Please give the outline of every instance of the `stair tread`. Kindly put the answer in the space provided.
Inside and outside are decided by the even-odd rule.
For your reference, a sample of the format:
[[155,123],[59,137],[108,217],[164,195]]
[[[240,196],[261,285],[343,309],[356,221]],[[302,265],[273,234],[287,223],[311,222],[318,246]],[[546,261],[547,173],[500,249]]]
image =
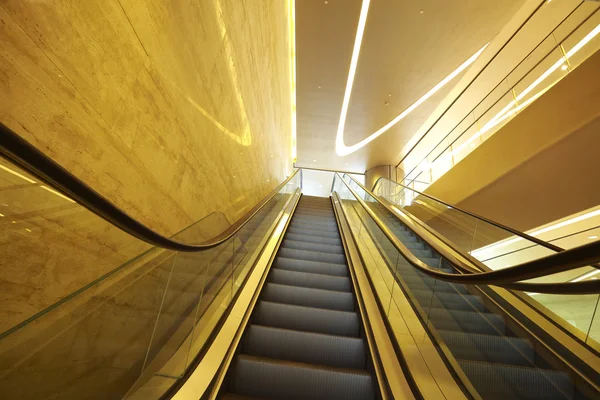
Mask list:
[[263,357],[330,366],[344,368],[364,368],[366,361],[366,351],[364,341],[360,338],[321,333],[309,332],[252,324],[245,335],[243,343],[244,354],[248,354]]

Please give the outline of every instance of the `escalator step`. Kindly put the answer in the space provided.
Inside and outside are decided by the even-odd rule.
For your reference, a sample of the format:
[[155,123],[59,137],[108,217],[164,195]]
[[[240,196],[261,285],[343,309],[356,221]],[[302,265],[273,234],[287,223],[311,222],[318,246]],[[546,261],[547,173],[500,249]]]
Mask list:
[[262,325],[302,331],[337,335],[358,337],[359,333],[359,319],[357,313],[353,312],[329,310],[316,308],[274,303],[260,300],[253,315],[253,323]]
[[237,358],[235,378],[232,383],[234,391],[241,394],[276,399],[334,399],[344,400],[352,398],[361,400],[374,398],[373,382],[370,374],[361,370],[345,370],[312,366],[308,364],[292,363],[242,355]]
[[354,311],[354,306],[353,295],[350,293],[293,286],[271,283],[267,283],[261,294],[261,299],[266,301],[278,303],[297,305],[301,306],[346,311]]
[[562,400],[574,398],[574,385],[567,373],[550,370],[481,362],[458,360],[459,364],[482,398],[494,400],[519,399]]
[[311,273],[335,276],[341,276],[343,277],[348,276],[348,270],[345,264],[337,264],[304,260],[300,259],[288,258],[278,256],[274,263],[274,267],[293,271]]
[[286,248],[280,248],[278,255],[285,258],[290,258],[295,259],[328,263],[341,264],[345,265],[345,256],[342,254],[334,254],[319,252]]
[[309,229],[322,231],[329,232],[333,232],[338,233],[337,225],[331,224],[321,224],[313,222],[307,221],[302,221],[302,219],[294,218],[290,224],[290,227],[302,229]]
[[289,233],[285,237],[286,239],[304,242],[318,243],[332,245],[337,245],[341,246],[342,244],[340,239],[333,239],[322,237],[318,237],[311,235],[305,235]]
[[502,335],[506,334],[506,326],[503,317],[490,313],[481,313],[472,311],[449,310],[441,308],[434,308],[429,311],[428,316],[433,326],[438,329],[464,331],[475,333],[489,334],[494,335]]
[[302,228],[295,227],[290,225],[287,231],[289,233],[314,236],[321,237],[325,237],[340,240],[340,237],[338,231],[324,231],[316,229]]
[[361,369],[366,367],[366,353],[364,341],[358,338],[313,333],[255,325],[251,325],[244,337],[243,346],[244,353],[256,356],[336,367]]
[[535,361],[535,352],[529,340],[517,337],[506,337],[495,335],[491,335],[477,334],[453,331],[437,330],[442,337],[455,357],[459,359],[516,365],[532,367]]
[[317,243],[298,241],[292,240],[287,238],[283,240],[282,245],[283,248],[287,248],[301,250],[305,250],[319,252],[323,252],[333,254],[342,254],[344,253],[342,245],[333,245]]
[[350,292],[352,288],[351,283],[349,278],[301,272],[286,270],[278,268],[273,268],[270,273],[268,278],[270,282],[281,284],[313,288],[318,289],[332,290],[337,291]]
[[307,228],[314,229],[332,231],[337,231],[337,225],[334,219],[327,217],[321,217],[305,215],[298,215],[300,216],[295,216],[291,223],[297,226],[306,226]]

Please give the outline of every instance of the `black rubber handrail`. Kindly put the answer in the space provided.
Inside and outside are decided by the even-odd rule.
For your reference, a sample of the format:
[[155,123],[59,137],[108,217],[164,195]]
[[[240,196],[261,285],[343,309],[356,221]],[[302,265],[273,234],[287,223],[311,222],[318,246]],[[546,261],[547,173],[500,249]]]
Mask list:
[[555,245],[512,228],[472,212],[462,209],[430,195],[411,188],[383,177],[379,177],[375,183],[372,190],[372,193],[377,185],[382,179],[401,187],[405,190],[407,189],[452,209],[453,209],[501,229],[509,232],[514,235],[519,236],[526,240],[533,242],[548,249],[558,252],[564,251],[564,248]]
[[197,244],[185,244],[161,235],[138,221],[116,206],[104,197],[21,137],[5,125],[0,122],[0,155],[37,178],[51,185],[57,190],[108,222],[135,237],[154,246],[184,252],[198,252],[210,249],[226,241],[232,237],[278,193],[297,173],[298,168],[260,202],[226,230],[210,240]]
[[[593,294],[600,293],[600,281],[596,280],[590,281],[550,283],[521,283],[520,281],[537,278],[586,266],[600,261],[600,241],[588,244],[500,270],[481,272],[474,272],[475,268],[464,261],[453,256],[450,251],[441,250],[443,257],[447,260],[452,260],[452,265],[458,269],[462,274],[445,273],[423,262],[412,253],[379,218],[348,183],[340,175],[336,174],[392,244],[413,267],[430,276],[445,281],[464,284],[479,284],[500,286],[509,289],[541,293],[578,294]],[[373,196],[377,202],[380,200]]]

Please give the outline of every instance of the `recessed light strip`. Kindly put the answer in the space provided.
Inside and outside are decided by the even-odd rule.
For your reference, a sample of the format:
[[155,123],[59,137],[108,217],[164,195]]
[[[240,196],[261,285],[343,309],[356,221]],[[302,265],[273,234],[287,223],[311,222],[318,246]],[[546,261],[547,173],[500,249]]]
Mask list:
[[512,116],[530,104],[551,88],[556,81],[544,88],[524,102],[515,107],[514,106],[559,68],[565,64],[567,59],[573,56],[591,40],[600,33],[600,23],[591,31],[568,52],[566,54],[566,59],[562,57],[557,61],[516,97],[516,101],[512,100],[499,112],[467,141],[456,149],[439,158],[430,164],[425,160],[422,162],[420,168],[422,172],[432,169],[437,163],[461,152],[467,145],[472,143],[477,138],[508,118]]
[[[527,233],[531,236],[537,237],[542,234],[558,229],[592,218],[600,216],[600,208],[599,210],[595,210],[576,217],[571,218],[567,220]],[[523,240],[521,237],[514,237],[499,242],[482,247],[471,252],[472,256],[480,258],[485,254],[514,243]]]
[[472,64],[481,54],[485,49],[489,43],[484,46],[420,98],[388,123],[378,130],[359,142],[351,146],[346,146],[344,142],[344,132],[348,109],[362,41],[368,12],[369,0],[364,0],[362,6],[349,72],[336,138],[336,152],[338,156],[343,156],[348,155],[360,149],[384,133],[408,115]]
[[363,0],[355,40],[345,91],[336,138],[336,152],[340,157],[351,153],[352,151],[347,152],[343,140],[343,136],[347,114],[354,80],[363,37],[369,8],[370,4],[370,0]]
[[0,164],[0,169],[1,169],[24,180],[35,185],[36,181],[32,180],[25,176],[11,169]]
[[594,269],[594,270],[581,276],[570,281],[571,282],[578,282],[589,278],[599,273],[600,273],[600,270],[596,269]]
[[289,40],[290,62],[290,77],[291,91],[290,95],[291,107],[291,124],[292,146],[292,164],[296,163],[297,159],[297,136],[296,113],[296,55],[295,32],[295,0],[289,0],[288,4],[289,10]]

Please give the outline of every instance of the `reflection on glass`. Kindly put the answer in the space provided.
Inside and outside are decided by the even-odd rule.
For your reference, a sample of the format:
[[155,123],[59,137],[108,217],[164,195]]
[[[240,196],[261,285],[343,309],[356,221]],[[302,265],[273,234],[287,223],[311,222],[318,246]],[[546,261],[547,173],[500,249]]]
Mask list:
[[[459,273],[449,262],[369,193],[346,175],[337,175],[333,187],[340,197],[345,215],[348,219],[365,267],[393,332],[402,343],[407,343],[407,336],[411,338],[422,353],[427,352],[426,338],[431,337],[441,353],[457,371],[457,378],[463,380],[466,390],[475,390],[485,399],[486,381],[497,375],[497,370],[481,371],[485,363],[515,364],[521,367],[537,368],[541,365],[559,365],[548,356],[540,353],[525,339],[517,338],[510,325],[510,319],[485,298],[493,292],[484,286],[456,284],[437,279],[422,273],[412,266],[396,248],[364,207],[369,209],[385,227],[419,259],[433,268],[446,273]],[[549,295],[512,291],[585,342],[595,348],[599,332],[596,310],[599,295]],[[447,233],[468,233],[468,249],[473,249],[473,242],[482,241],[495,233],[485,231],[485,221],[478,221],[473,217],[463,222],[457,209],[452,218],[444,220],[453,228],[447,228]],[[552,275],[534,280],[542,282],[563,282],[591,269],[587,267],[572,272]],[[392,198],[408,188],[397,189],[381,179],[376,188],[380,196]],[[410,311],[415,312],[428,331],[418,329],[410,318]],[[421,199],[417,195],[412,201],[403,203],[402,212],[412,207]],[[436,215],[446,211],[448,206],[430,204]],[[547,384],[547,389],[554,393],[561,388],[554,388],[552,378]],[[520,384],[510,390],[528,390]],[[564,373],[560,371],[546,372],[558,376]],[[364,201],[364,206],[358,202],[359,198]],[[479,236],[480,224],[483,231]]]
[[[93,398],[99,392],[103,398],[133,398],[158,399],[184,372],[197,355],[202,353],[214,329],[243,284],[288,201],[300,186],[299,174],[295,174],[279,192],[233,236],[219,245],[201,252],[178,252],[154,248],[124,233],[69,199],[41,184],[16,167],[0,159],[0,224],[4,225],[3,234],[2,279],[6,285],[0,341],[0,399],[40,399],[45,398],[76,399]],[[204,242],[225,230],[229,224],[222,214],[212,214],[173,236],[176,240],[189,243]]]
[[[444,139],[428,152],[424,159],[411,165],[405,163],[402,167],[407,173],[402,182],[408,186],[416,179],[427,184],[422,190],[442,176],[483,142],[489,138],[510,120],[547,91],[600,48],[600,11],[596,8],[582,6],[579,12],[573,14],[554,30],[553,34],[549,36],[494,89],[473,110],[473,119],[468,116],[446,135]],[[563,38],[560,43],[556,42],[556,38]],[[569,29],[569,34],[565,36],[565,29]]]

